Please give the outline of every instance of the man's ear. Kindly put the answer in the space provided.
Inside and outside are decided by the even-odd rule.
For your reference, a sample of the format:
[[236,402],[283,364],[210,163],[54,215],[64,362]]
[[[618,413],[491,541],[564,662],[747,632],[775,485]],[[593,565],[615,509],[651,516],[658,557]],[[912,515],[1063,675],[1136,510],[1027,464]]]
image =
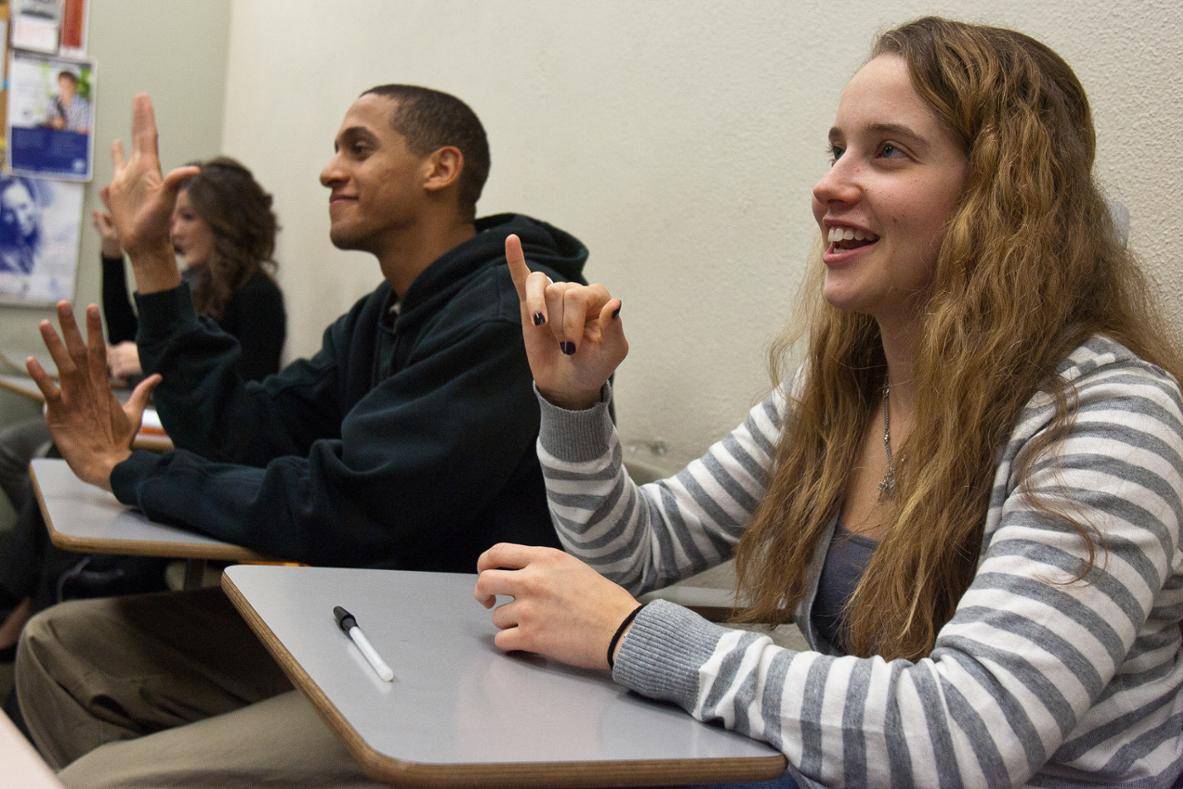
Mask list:
[[425,173],[424,188],[430,192],[439,192],[448,188],[457,183],[463,170],[464,164],[463,153],[457,148],[453,146],[445,146],[434,150],[425,162]]

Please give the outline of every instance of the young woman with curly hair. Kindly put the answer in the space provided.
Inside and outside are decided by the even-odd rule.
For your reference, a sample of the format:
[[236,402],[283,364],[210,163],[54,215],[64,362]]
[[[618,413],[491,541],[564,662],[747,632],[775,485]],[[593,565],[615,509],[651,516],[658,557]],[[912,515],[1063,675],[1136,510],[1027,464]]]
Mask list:
[[[196,313],[209,317],[238,340],[241,351],[237,371],[247,380],[259,380],[278,370],[286,331],[286,320],[281,293],[272,276],[277,265],[273,259],[278,223],[272,208],[272,198],[245,167],[227,156],[196,163],[202,170],[186,183],[179,195],[171,224],[172,243],[185,262],[184,276],[191,286]],[[94,222],[102,237],[103,309],[111,351],[108,359],[117,378],[134,378],[141,374],[134,343],[138,324],[127,293],[122,248],[108,216],[95,211]]]
[[[568,552],[500,544],[481,557],[475,595],[488,607],[502,594],[515,598],[492,612],[500,648],[529,650],[584,667],[609,667],[618,683],[774,745],[789,761],[784,783],[862,785],[1173,784],[1183,768],[1183,683],[1179,623],[1183,608],[1183,432],[1177,351],[1132,255],[1122,245],[1092,174],[1096,142],[1087,97],[1069,66],[1044,44],[1009,30],[925,17],[884,34],[843,92],[829,138],[834,164],[813,189],[813,210],[822,234],[817,288],[807,305],[806,360],[732,433],[672,479],[639,487],[628,481],[607,409],[609,376],[627,353],[618,300],[600,286],[555,285],[528,271],[517,246],[507,250],[522,299],[524,339],[544,411],[539,446],[555,525]],[[811,650],[785,650],[760,633],[723,628],[667,601],[639,607],[634,596],[724,561],[735,552],[745,621],[799,623]],[[792,343],[788,337],[773,350],[778,362]]]

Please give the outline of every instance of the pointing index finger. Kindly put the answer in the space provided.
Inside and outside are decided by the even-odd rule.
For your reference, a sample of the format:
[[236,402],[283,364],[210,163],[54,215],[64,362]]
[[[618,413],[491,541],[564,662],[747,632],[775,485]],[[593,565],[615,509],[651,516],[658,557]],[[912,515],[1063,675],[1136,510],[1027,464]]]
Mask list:
[[513,283],[522,302],[526,301],[526,281],[530,272],[525,260],[520,240],[516,234],[511,234],[506,237],[505,246],[506,259]]

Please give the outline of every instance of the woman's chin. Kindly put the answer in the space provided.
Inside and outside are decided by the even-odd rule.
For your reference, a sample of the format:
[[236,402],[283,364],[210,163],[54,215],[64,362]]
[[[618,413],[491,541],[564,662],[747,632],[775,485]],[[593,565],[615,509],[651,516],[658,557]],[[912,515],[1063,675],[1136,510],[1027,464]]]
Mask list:
[[837,309],[849,312],[867,312],[867,300],[862,294],[850,288],[827,282],[823,290],[823,296],[828,304]]

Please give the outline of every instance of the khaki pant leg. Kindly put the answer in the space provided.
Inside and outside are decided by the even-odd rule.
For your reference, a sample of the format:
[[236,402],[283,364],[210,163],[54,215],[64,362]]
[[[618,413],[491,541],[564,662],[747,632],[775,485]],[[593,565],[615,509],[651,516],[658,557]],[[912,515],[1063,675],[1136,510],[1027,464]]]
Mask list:
[[16,685],[22,711],[34,740],[51,766],[59,769],[104,743],[140,737],[215,715],[220,715],[292,688],[284,675],[218,588],[195,591],[69,602],[49,609],[30,620],[22,635],[16,663]]
[[138,739],[106,744],[73,763],[58,776],[68,786],[88,787],[259,786],[372,786],[338,738],[299,691],[292,691],[228,713]]

